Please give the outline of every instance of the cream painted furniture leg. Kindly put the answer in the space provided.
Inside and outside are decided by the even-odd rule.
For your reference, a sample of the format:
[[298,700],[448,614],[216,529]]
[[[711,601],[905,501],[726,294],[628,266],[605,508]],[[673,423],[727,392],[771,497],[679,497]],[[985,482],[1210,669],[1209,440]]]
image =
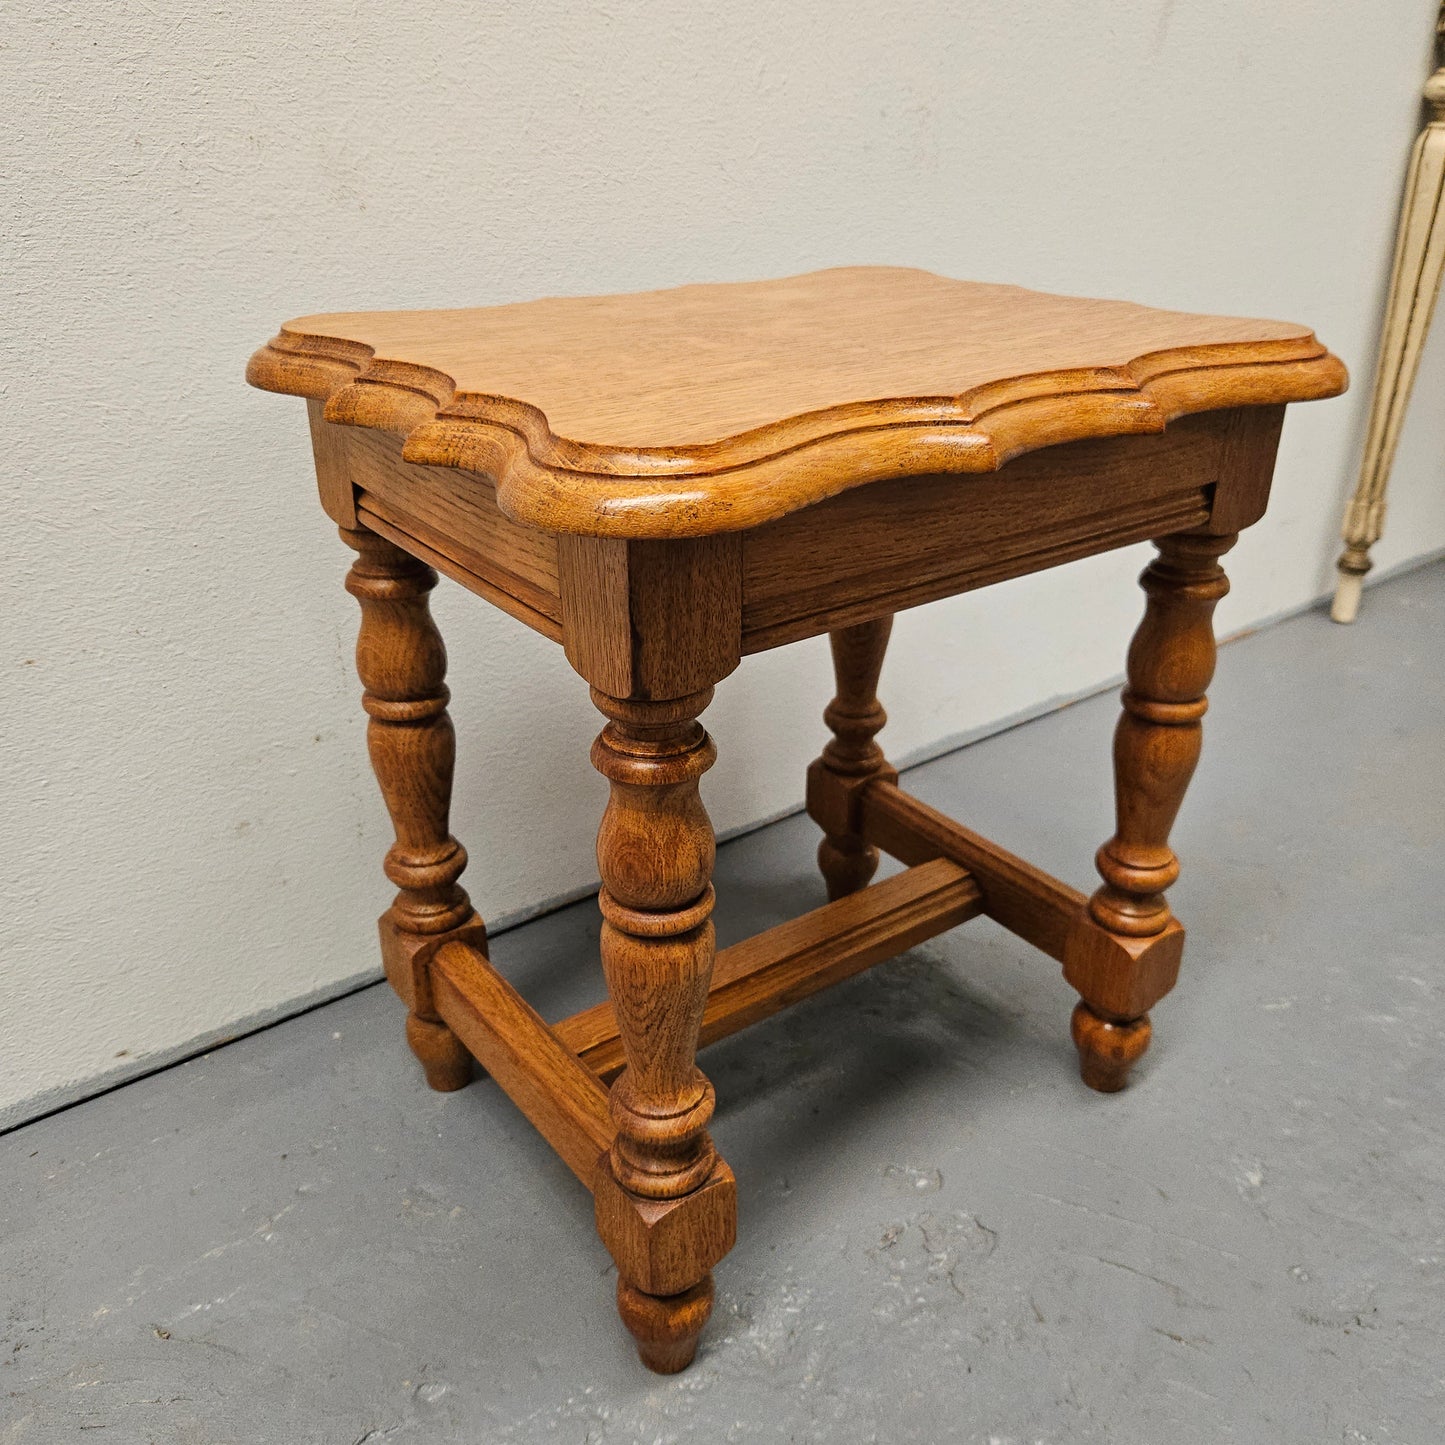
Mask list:
[[1339,577],[1331,612],[1333,621],[1350,624],[1358,614],[1364,577],[1372,565],[1368,552],[1382,534],[1386,505],[1386,489],[1400,433],[1445,268],[1445,9],[1443,5],[1437,25],[1437,59],[1441,64],[1423,88],[1431,117],[1416,141],[1408,172],[1365,445],[1357,485],[1345,512],[1341,535],[1346,545],[1338,562]]

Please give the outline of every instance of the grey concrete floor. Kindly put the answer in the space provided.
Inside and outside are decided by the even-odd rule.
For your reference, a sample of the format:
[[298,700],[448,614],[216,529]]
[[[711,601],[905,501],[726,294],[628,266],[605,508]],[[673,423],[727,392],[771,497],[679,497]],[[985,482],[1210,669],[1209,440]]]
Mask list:
[[[705,1053],[720,1098],[714,1137],[739,1176],[741,1240],[718,1270],[718,1309],[692,1371],[667,1380],[643,1372],[612,1315],[612,1266],[592,1233],[589,1198],[490,1082],[449,1097],[429,1094],[402,1043],[400,1005],[378,986],[11,1133],[0,1141],[4,1339],[0,1360],[0,1442],[257,1442],[986,1442],[990,1445],[1437,1442],[1445,1438],[1445,988],[1445,564],[1379,586],[1352,630],[1311,612],[1224,649],[1201,768],[1175,836],[1186,867],[1174,900],[1192,932],[1181,985],[1156,1011],[1155,1046],[1127,1094],[1101,1098],[1079,1084],[1065,1028],[1072,999],[1054,964],[981,919]],[[913,791],[1083,886],[1107,820],[1113,697],[1092,699],[912,771]],[[720,854],[721,934],[732,941],[820,902],[812,825],[799,816],[735,842]],[[550,1016],[596,996],[595,906],[589,901],[499,938],[497,960]]]

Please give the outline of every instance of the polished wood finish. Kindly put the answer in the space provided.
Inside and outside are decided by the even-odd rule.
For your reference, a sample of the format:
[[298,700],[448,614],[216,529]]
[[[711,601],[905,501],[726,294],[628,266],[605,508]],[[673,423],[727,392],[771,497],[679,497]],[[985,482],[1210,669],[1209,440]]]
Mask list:
[[427,598],[437,581],[435,571],[370,531],[341,529],[343,540],[359,553],[345,584],[361,604],[362,621],[356,650],[371,761],[395,830],[395,842],[385,858],[385,873],[400,891],[379,924],[387,975],[409,1006],[406,1034],[432,1088],[447,1092],[463,1087],[471,1077],[471,1055],[436,1014],[427,960],[441,939],[462,934],[485,947],[485,931],[458,880],[468,861],[464,848],[449,834],[448,821],[456,742],[447,707],[445,647],[431,617]]
[[431,565],[434,569],[499,607],[552,641],[561,641],[561,628],[552,611],[534,608],[520,598],[495,585],[491,568],[473,570],[455,556],[436,548],[416,533],[420,530],[409,520],[401,526],[385,507],[374,507],[363,504],[357,507],[359,519],[366,527]]
[[1211,622],[1215,605],[1228,592],[1228,581],[1217,559],[1234,544],[1235,535],[1181,534],[1158,541],[1159,555],[1140,577],[1149,601],[1129,651],[1121,714],[1115,735],[1116,832],[1099,850],[1095,863],[1104,883],[1088,901],[1088,918],[1099,927],[1075,930],[1065,948],[1065,975],[1081,994],[1084,1014],[1076,1012],[1074,1030],[1086,1081],[1105,1092],[1123,1087],[1129,1066],[1143,1053],[1149,1040],[1147,1009],[1174,985],[1183,938],[1163,893],[1179,876],[1179,861],[1168,845],[1169,834],[1200,755],[1207,688],[1215,670],[1216,648]]
[[1242,406],[1278,405],[1342,391],[1345,371],[1306,328],[1284,323],[1191,314],[958,281],[904,268],[852,267],[767,282],[692,286],[627,296],[552,299],[478,310],[352,313],[299,318],[254,357],[247,375],[257,387],[325,399],[327,420],[404,435],[408,462],[458,468],[494,478],[500,510],[517,522],[550,531],[630,538],[696,536],[752,528],[852,488],[895,477],[993,471],[1023,452],[1089,437],[1158,432],[1175,416]]
[[715,1288],[713,1277],[710,1273],[688,1290],[667,1298],[645,1293],[631,1285],[626,1278],[619,1274],[617,1289],[618,1312],[626,1327],[638,1342],[640,1359],[653,1371],[663,1374],[679,1373],[691,1363],[696,1353],[697,1341],[712,1312]]
[[1269,498],[1276,456],[1285,414],[1284,406],[1237,409],[1224,415],[1217,468],[1219,480],[1212,490],[1209,520],[1201,529],[1216,534],[1235,534],[1258,521],[1264,515]]
[[907,794],[884,776],[870,782],[859,802],[861,831],[868,840],[898,860],[917,866],[933,859],[949,859],[967,870],[982,893],[983,912],[1054,959],[1063,960],[1065,943],[1086,901],[1086,896]]
[[355,493],[351,471],[351,450],[356,444],[356,433],[324,421],[324,400],[313,398],[307,401],[308,423],[311,437],[319,497],[324,511],[341,529],[354,530],[358,527]]
[[[649,1369],[672,1373],[691,1361],[713,1305],[713,1269],[735,1241],[738,1188],[709,1135],[714,1091],[695,1062],[698,1049],[982,912],[1056,960],[1080,997],[1071,1025],[1087,1085],[1118,1089],[1150,1042],[1149,1012],[1177,977],[1184,934],[1163,896],[1178,870],[1167,836],[1196,759],[1214,648],[1209,613],[1226,586],[1217,558],[1265,509],[1285,403],[1339,391],[1344,371],[1305,328],[1057,297],[885,268],[855,268],[778,281],[458,312],[330,316],[292,323],[251,361],[255,384],[307,397],[321,503],[359,555],[348,582],[364,612],[358,651],[374,766],[397,833],[386,869],[401,891],[381,922],[386,974],[409,1007],[408,1034],[435,1088],[459,1087],[477,1058],[593,1195],[598,1233],[618,1266],[617,1310]],[[1117,830],[1098,855],[1102,885],[1091,898],[906,794],[876,739],[886,719],[877,689],[895,612],[1141,539],[1158,539],[1115,747]],[[561,646],[607,720],[591,754],[610,791],[597,839],[606,1001],[549,1027],[489,962],[485,931],[458,882],[466,857],[447,829],[454,742],[446,712],[445,653],[426,606],[438,570]],[[824,833],[818,857],[831,902],[714,956],[711,827],[698,787],[715,754],[699,715],[745,654],[830,632],[837,692],[823,714],[830,736],[807,776],[807,808]],[[910,866],[875,884],[880,850]]]
[[[979,885],[964,869],[940,858],[837,900],[718,953],[699,1031],[698,1048],[704,1047],[976,916],[982,909]],[[555,1024],[555,1035],[603,1080],[611,1080],[626,1063],[613,1005],[604,1002]]]
[[1167,845],[1167,838],[1200,753],[1206,689],[1215,669],[1216,649],[1211,620],[1215,605],[1228,592],[1228,581],[1217,559],[1236,541],[1233,536],[1180,535],[1157,542],[1159,557],[1142,573],[1141,584],[1148,597],[1146,611],[1128,652],[1126,685],[1114,746],[1118,827],[1114,836],[1101,847],[1096,862],[1105,884],[1090,898],[1090,913],[1101,925],[1126,936],[1149,936],[1162,931],[1171,915],[1163,892],[1178,877],[1178,861]]
[[1358,614],[1365,576],[1371,568],[1370,550],[1383,533],[1390,472],[1445,271],[1445,7],[1443,3],[1436,21],[1436,68],[1422,90],[1428,118],[1413,146],[1406,177],[1367,428],[1356,487],[1346,507],[1340,533],[1345,546],[1337,562],[1338,578],[1330,615],[1335,622],[1350,624]]
[[707,689],[730,673],[740,662],[741,603],[740,550],[737,537],[721,537],[682,541],[636,541],[566,536],[559,539],[564,651],[575,669],[596,688],[617,698],[674,698]]
[[1080,1056],[1081,1078],[1090,1088],[1103,1093],[1116,1092],[1126,1086],[1130,1071],[1147,1050],[1152,1038],[1152,1026],[1147,1013],[1127,1021],[1117,1021],[1101,1016],[1082,999],[1075,1005],[1071,1018],[1071,1037]]
[[[830,643],[837,690],[823,717],[833,736],[809,771],[808,794],[813,803],[813,816],[825,830],[816,855],[830,899],[836,900],[867,885],[878,867],[879,852],[859,831],[854,799],[869,780],[882,776],[897,779],[875,737],[886,723],[886,714],[876,694],[893,619],[887,615],[830,633]],[[821,798],[835,796],[839,806],[824,810]]]
[[[638,1336],[639,1351],[654,1368],[681,1368],[707,1316],[695,1292],[732,1242],[735,1229],[735,1190],[706,1130],[714,1107],[714,1090],[694,1061],[714,960],[712,868],[715,848],[712,828],[698,794],[698,780],[715,759],[715,747],[697,719],[712,690],[661,702],[627,701],[593,690],[594,701],[610,720],[592,747],[592,763],[610,782],[610,795],[598,835],[602,965],[627,1062],[610,1089],[610,1110],[617,1131],[595,1184],[598,1229],[631,1292],[622,1318],[630,1326],[642,1316],[635,1295],[647,1294],[646,1319],[667,1322]],[[680,1295],[688,1302],[670,1308],[664,1298]],[[689,1337],[682,1321],[698,1326]]]
[[503,515],[496,503],[495,489],[480,478],[459,489],[455,473],[443,468],[414,466],[403,461],[400,439],[382,432],[321,423],[326,432],[341,436],[356,509],[427,546],[443,563],[439,568],[473,580],[480,595],[545,634],[560,640],[560,591],[556,536],[519,525]]
[[614,1133],[604,1086],[553,1033],[509,983],[492,966],[484,951],[464,941],[449,941],[435,951],[433,966],[434,1005],[448,1026],[508,1094],[583,1184],[593,1189],[599,1158],[611,1145]]
[[[1261,435],[1249,410],[1183,417],[1161,435],[1084,441],[1024,455],[995,475],[911,477],[857,489],[747,533],[743,540],[743,651],[753,652],[1132,543],[1192,527],[1210,527],[1216,511],[1262,508],[1254,474],[1239,462],[1266,456],[1266,485],[1274,454],[1268,433]],[[1274,423],[1277,437],[1279,408],[1261,408]],[[1242,449],[1234,445],[1240,431],[1249,431]]]

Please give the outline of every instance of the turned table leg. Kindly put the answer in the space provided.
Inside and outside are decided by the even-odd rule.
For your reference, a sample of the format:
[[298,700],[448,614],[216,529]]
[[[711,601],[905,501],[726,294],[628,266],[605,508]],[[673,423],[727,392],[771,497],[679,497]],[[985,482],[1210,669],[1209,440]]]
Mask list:
[[1116,831],[1095,857],[1104,884],[1094,893],[1066,948],[1065,975],[1083,996],[1073,1012],[1072,1031],[1086,1084],[1105,1093],[1124,1087],[1129,1070],[1149,1046],[1150,1026],[1147,1010],[1174,985],[1184,934],[1163,894],[1177,878],[1180,867],[1167,839],[1200,754],[1206,689],[1213,675],[1216,653],[1211,614],[1229,586],[1217,559],[1235,543],[1236,535],[1177,534],[1155,542],[1160,554],[1139,579],[1149,601],[1129,651],[1122,710],[1115,735]]
[[860,833],[853,801],[865,783],[877,777],[898,779],[874,737],[886,723],[886,714],[876,694],[893,619],[889,616],[833,631],[830,638],[837,693],[823,714],[833,736],[812,768],[843,784],[828,791],[828,797],[846,799],[841,815],[824,817],[824,834],[816,855],[831,901],[866,887],[878,867],[879,851]]
[[463,934],[478,947],[485,947],[485,932],[458,880],[466,865],[466,852],[447,829],[455,752],[455,734],[447,711],[446,652],[427,603],[438,576],[431,568],[369,530],[341,528],[342,539],[359,553],[345,584],[361,605],[362,617],[356,653],[368,723],[368,745],[372,765],[394,827],[395,842],[385,858],[385,873],[400,891],[380,922],[383,956],[389,979],[409,1005],[406,1035],[432,1089],[447,1091],[461,1088],[472,1078],[472,1056],[434,1011],[427,960],[442,939]]
[[663,1374],[681,1370],[691,1361],[713,1303],[712,1267],[731,1247],[735,1234],[735,1183],[706,1132],[714,1106],[713,1088],[695,1064],[695,1051],[713,966],[713,831],[698,794],[698,780],[715,759],[715,747],[697,719],[712,690],[667,702],[622,701],[593,690],[594,702],[610,720],[592,748],[592,762],[612,784],[598,839],[603,966],[628,1064],[611,1087],[610,1112],[618,1133],[599,1165],[594,1188],[598,1231],[619,1267],[618,1308],[646,1366]]

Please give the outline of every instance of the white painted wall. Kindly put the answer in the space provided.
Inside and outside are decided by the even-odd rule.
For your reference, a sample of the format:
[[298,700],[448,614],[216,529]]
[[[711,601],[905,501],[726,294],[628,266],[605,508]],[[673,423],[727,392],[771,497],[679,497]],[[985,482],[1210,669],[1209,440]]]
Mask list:
[[[877,3],[340,3],[57,0],[8,9],[3,74],[3,437],[8,503],[0,579],[5,671],[0,832],[0,1118],[20,1118],[375,970],[373,920],[388,896],[378,866],[388,832],[366,768],[350,656],[356,617],[340,583],[348,557],[315,504],[302,405],[244,388],[245,357],[286,316],[329,309],[474,304],[881,262],[1171,306],[1309,321],[1357,374],[1348,399],[1296,409],[1287,427],[1274,511],[1236,550],[1226,630],[1300,606],[1325,591],[1357,448],[1403,166],[1427,63],[1435,0],[1211,0]],[[474,854],[467,882],[490,917],[506,919],[589,882],[600,787],[585,759],[596,720],[559,650],[445,585],[436,607],[450,640],[462,763],[455,826]],[[1137,610],[1138,549],[928,608],[901,618],[886,678],[890,751],[902,758],[1116,675]],[[747,661],[708,714],[723,754],[706,791],[718,827],[730,830],[798,803],[829,685],[824,644]],[[1445,339],[1435,338],[1399,461],[1383,567],[1445,546]]]

